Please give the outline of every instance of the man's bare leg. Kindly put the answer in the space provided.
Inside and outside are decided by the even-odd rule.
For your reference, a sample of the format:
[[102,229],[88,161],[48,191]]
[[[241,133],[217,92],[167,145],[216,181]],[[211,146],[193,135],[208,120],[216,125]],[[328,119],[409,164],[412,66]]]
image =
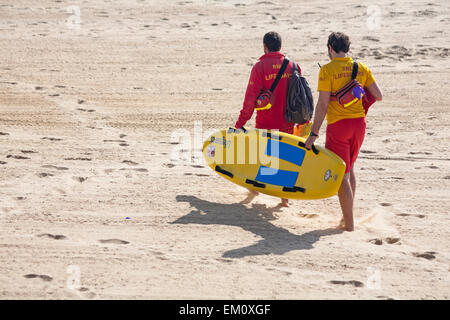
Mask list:
[[353,196],[352,189],[350,181],[350,173],[345,173],[341,186],[338,192],[338,195],[345,224],[345,231],[354,231],[353,208]]
[[289,204],[288,199],[282,198],[281,199],[281,204],[279,204],[283,207],[289,207]]
[[248,188],[249,193],[248,191],[247,197],[244,200],[239,203],[243,204],[247,204],[251,202],[259,193],[256,191],[249,189]]
[[353,199],[355,198],[356,188],[356,178],[354,173],[354,169],[353,168],[355,167],[352,167],[350,171],[350,182],[353,195]]

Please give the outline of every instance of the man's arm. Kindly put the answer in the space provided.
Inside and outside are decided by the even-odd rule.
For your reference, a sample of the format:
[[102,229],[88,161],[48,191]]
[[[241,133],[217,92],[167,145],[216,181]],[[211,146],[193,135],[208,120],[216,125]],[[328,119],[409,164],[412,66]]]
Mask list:
[[381,101],[382,99],[382,93],[376,82],[375,82],[368,86],[367,87],[367,88],[370,93],[377,101]]
[[[311,130],[312,133],[318,135],[319,131],[327,113],[328,105],[330,98],[331,92],[325,91],[319,91],[319,99],[315,111],[313,123]],[[309,136],[305,143],[306,148],[309,150],[317,138],[317,136]]]
[[239,117],[234,127],[238,129],[245,125],[248,120],[252,117],[254,110],[257,98],[261,92],[262,88],[263,88],[262,79],[260,72],[255,65],[252,70],[251,74],[247,88],[243,105],[242,109],[241,109]]

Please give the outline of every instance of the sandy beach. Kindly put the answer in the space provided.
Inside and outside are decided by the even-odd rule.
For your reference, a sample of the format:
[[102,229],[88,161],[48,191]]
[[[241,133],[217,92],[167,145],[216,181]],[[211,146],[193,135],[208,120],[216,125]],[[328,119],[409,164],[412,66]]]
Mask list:
[[[180,1],[141,0],[55,1],[1,0],[0,11],[0,299],[450,299],[450,101],[447,96],[450,83],[450,2],[442,0],[368,1],[343,1],[338,8],[333,0],[286,1],[204,0]],[[247,191],[218,176],[204,162],[199,151],[210,130],[233,127],[241,108],[251,68],[263,53],[262,38],[267,31],[278,31],[283,38],[282,50],[300,65],[317,101],[318,64],[327,64],[326,38],[333,31],[347,32],[352,42],[350,55],[370,67],[385,97],[370,109],[367,119],[367,134],[355,168],[358,186],[355,207],[356,232],[343,232],[336,229],[341,213],[337,196],[315,201],[292,201],[289,208],[278,207],[279,199],[260,194],[252,203],[243,204]],[[324,145],[325,124],[317,144]]]

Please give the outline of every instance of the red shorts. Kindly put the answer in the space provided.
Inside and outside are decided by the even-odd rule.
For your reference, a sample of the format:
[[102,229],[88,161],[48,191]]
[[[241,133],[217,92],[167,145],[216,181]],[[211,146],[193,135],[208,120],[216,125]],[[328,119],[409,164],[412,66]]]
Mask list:
[[343,159],[346,164],[346,173],[348,173],[351,169],[358,156],[360,148],[363,142],[365,136],[366,122],[364,116],[363,118],[347,119],[340,120],[326,127],[326,140],[325,147],[333,152]]

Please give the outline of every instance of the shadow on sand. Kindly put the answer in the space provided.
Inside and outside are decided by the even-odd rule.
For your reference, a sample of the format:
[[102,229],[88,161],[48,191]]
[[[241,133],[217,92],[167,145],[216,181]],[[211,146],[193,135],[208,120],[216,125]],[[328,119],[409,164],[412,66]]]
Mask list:
[[319,240],[321,236],[327,236],[342,233],[342,231],[337,229],[331,228],[311,231],[300,235],[294,234],[284,228],[278,227],[269,222],[277,218],[272,213],[282,211],[280,206],[269,208],[265,205],[259,204],[253,204],[250,209],[242,204],[224,204],[212,202],[188,195],[177,195],[175,199],[179,202],[187,202],[196,209],[171,223],[178,224],[201,224],[210,225],[219,224],[239,227],[263,238],[256,243],[246,247],[230,250],[224,253],[222,257],[233,258],[238,258],[249,256],[272,254],[280,255],[293,250],[307,250],[313,248],[313,244]]

